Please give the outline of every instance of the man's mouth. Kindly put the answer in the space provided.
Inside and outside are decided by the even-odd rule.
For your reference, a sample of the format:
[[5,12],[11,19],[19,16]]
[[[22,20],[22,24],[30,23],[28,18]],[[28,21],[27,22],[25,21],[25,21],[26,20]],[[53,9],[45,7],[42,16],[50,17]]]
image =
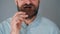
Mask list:
[[25,7],[23,8],[33,8],[29,6]]

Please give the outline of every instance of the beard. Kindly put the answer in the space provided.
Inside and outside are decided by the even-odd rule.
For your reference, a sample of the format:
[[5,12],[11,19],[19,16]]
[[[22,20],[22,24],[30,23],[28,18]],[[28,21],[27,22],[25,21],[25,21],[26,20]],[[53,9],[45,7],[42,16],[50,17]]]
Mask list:
[[20,7],[17,5],[17,8],[18,12],[23,11],[21,12],[26,12],[26,16],[27,15],[29,16],[25,19],[29,18],[30,19],[34,16],[36,16],[38,12],[38,7],[34,6],[36,5],[30,4],[25,4]]

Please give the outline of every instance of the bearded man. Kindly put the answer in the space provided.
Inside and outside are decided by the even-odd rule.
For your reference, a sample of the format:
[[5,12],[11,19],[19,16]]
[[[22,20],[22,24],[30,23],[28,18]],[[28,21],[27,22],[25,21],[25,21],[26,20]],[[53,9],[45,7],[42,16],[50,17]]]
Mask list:
[[14,15],[13,17],[6,20],[1,23],[0,24],[0,34],[59,34],[59,29],[53,22],[46,18],[42,17],[41,16],[39,12],[41,11],[38,11],[40,2],[40,0],[15,0],[15,4],[16,4],[18,10]]

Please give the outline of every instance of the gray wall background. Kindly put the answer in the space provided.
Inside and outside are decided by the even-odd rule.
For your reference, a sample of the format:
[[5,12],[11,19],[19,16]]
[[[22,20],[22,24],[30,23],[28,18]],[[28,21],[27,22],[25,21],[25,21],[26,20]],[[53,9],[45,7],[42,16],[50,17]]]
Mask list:
[[[40,9],[42,12],[42,14],[43,16],[48,18],[56,23],[59,27],[60,29],[60,0],[41,0]],[[17,10],[14,0],[0,0],[0,22],[1,22],[6,19],[14,15],[14,14]]]

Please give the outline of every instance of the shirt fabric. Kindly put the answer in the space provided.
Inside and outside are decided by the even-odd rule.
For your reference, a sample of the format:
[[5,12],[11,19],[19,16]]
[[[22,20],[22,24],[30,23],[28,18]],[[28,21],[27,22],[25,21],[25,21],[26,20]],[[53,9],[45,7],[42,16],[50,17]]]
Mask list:
[[[46,18],[42,17],[40,17],[38,16],[31,24],[30,23],[28,27],[23,21],[22,26],[20,32],[20,34],[59,34],[59,29],[56,25],[56,24],[53,23],[53,22]],[[0,34],[10,34],[11,30],[11,25],[10,27],[11,19],[13,18],[10,18],[6,20],[1,23],[0,24]]]

